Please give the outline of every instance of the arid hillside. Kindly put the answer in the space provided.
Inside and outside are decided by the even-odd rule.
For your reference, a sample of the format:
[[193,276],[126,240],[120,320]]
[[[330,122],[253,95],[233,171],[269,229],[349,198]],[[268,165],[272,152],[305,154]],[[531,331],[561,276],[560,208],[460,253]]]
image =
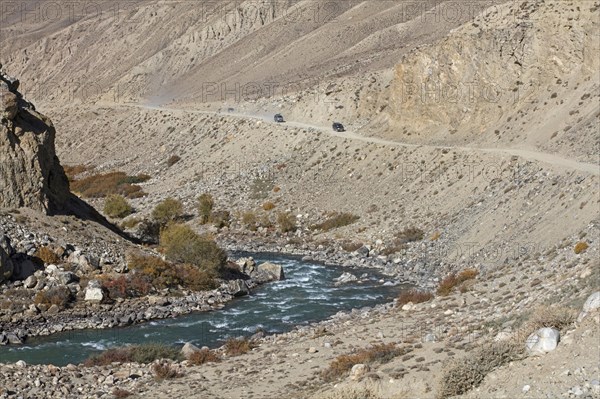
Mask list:
[[25,94],[37,103],[58,104],[102,99],[112,101],[144,100],[159,103],[180,99],[196,102],[236,102],[267,96],[290,94],[307,87],[326,86],[334,78],[360,75],[393,67],[403,53],[419,45],[435,41],[484,8],[476,3],[457,6],[455,2],[376,1],[369,3],[361,1],[291,0],[266,1],[262,0],[206,2],[175,1],[136,1],[116,4],[110,1],[100,1],[90,5],[28,0],[7,8],[0,32],[0,44],[3,50],[3,61],[11,66],[11,72],[32,85]]

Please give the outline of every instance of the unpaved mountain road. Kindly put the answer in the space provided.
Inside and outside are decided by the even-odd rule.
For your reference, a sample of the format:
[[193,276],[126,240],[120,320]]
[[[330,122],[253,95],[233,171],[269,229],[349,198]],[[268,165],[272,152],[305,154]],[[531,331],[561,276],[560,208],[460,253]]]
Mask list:
[[[331,127],[320,126],[302,122],[292,121],[286,121],[285,125],[301,129],[311,129],[319,131],[329,135],[341,138],[361,141],[366,143],[409,148],[419,148],[444,149],[476,152],[515,156],[528,160],[545,163],[556,167],[574,170],[591,174],[596,176],[600,175],[600,164],[587,163],[565,158],[559,155],[549,153],[539,152],[534,149],[522,148],[488,148],[457,146],[443,146],[427,145],[404,143],[367,136],[363,136],[352,131],[338,132],[334,131]],[[268,116],[248,113],[199,110],[166,107],[154,105],[150,105],[135,103],[122,104],[122,105],[144,109],[171,112],[192,113],[208,115],[214,115],[245,119],[252,119],[275,125],[280,125]]]

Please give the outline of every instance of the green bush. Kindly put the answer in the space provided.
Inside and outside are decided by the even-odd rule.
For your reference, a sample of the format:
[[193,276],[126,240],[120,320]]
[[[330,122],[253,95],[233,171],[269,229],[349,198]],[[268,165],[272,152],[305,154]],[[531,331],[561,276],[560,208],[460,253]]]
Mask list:
[[212,238],[205,236],[201,236],[194,232],[189,226],[181,224],[171,224],[161,231],[160,240],[160,245],[166,256],[170,261],[194,265],[207,272],[220,273],[227,260],[226,252],[217,245]]
[[211,217],[212,211],[214,207],[214,200],[212,196],[208,193],[204,193],[198,197],[198,202],[197,206],[201,225],[208,223]]
[[278,214],[277,221],[280,231],[284,233],[295,231],[297,229],[295,216],[289,213],[285,213],[283,212]]
[[104,213],[108,216],[112,218],[117,218],[121,219],[133,213],[133,209],[131,206],[123,196],[116,194],[107,196],[104,203]]
[[171,222],[177,221],[182,217],[183,213],[183,207],[182,202],[174,198],[171,197],[164,200],[156,206],[152,212],[152,218],[162,226],[164,226]]

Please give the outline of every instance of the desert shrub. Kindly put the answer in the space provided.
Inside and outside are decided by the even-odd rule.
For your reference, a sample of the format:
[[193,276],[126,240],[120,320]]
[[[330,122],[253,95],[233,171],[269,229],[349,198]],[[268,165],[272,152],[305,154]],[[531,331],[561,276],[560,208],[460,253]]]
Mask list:
[[113,395],[115,399],[122,399],[127,398],[133,395],[130,391],[117,387],[113,389],[112,394]]
[[176,155],[173,155],[168,158],[167,163],[168,167],[170,167],[174,165],[180,161],[181,159],[180,157]]
[[498,343],[488,344],[470,352],[467,356],[459,359],[454,359],[445,364],[440,377],[439,385],[437,395],[437,399],[443,399],[464,394],[481,383],[487,374],[493,370],[507,363],[520,358],[523,353],[523,346],[512,342],[500,342]]
[[362,247],[363,247],[363,243],[359,242],[347,241],[345,241],[341,243],[341,247],[344,251],[349,252],[353,252],[357,250]]
[[414,304],[426,302],[430,300],[434,297],[432,293],[427,291],[422,291],[414,289],[410,289],[412,290],[405,291],[400,294],[397,301],[397,306],[401,306],[410,302]]
[[79,180],[73,180],[70,185],[72,191],[78,193],[82,196],[88,198],[102,198],[112,194],[118,194],[130,198],[138,198],[146,195],[137,184],[147,180],[150,177],[146,175],[129,176],[123,172],[111,172],[109,173],[92,175]]
[[362,349],[353,354],[347,355],[340,355],[332,361],[327,369],[323,371],[322,376],[325,381],[332,381],[343,376],[350,371],[353,366],[357,364],[371,364],[377,362],[382,364],[391,361],[392,359],[405,353],[403,349],[399,348],[391,342],[390,344],[381,344],[368,348]]
[[276,206],[273,202],[269,201],[268,201],[264,203],[263,203],[262,207],[264,211],[269,211],[275,208]]
[[252,231],[256,231],[258,226],[257,227],[258,219],[255,213],[250,211],[251,212],[245,212],[242,216],[242,222],[246,228]]
[[117,387],[113,389],[112,394],[115,398],[116,399],[123,399],[129,397],[133,395],[132,393],[124,389]]
[[103,281],[102,286],[108,291],[110,298],[116,299],[117,298],[127,298],[142,297],[149,294],[153,290],[151,277],[147,276],[142,273],[134,272],[127,275],[122,275],[116,278],[110,278]]
[[177,199],[170,197],[164,200],[155,207],[152,212],[152,218],[158,223],[162,226],[164,226],[171,222],[177,221],[182,217],[183,213],[183,204]]
[[402,243],[406,243],[418,241],[422,240],[424,236],[424,232],[420,229],[413,227],[411,227],[395,234],[395,237]]
[[297,229],[295,216],[290,213],[288,213],[280,212],[277,217],[277,221],[280,231],[284,233],[295,231]]
[[195,365],[201,365],[207,363],[213,363],[220,362],[221,358],[214,352],[205,348],[198,351],[193,352],[190,356],[188,360],[190,364]]
[[479,272],[477,269],[473,268],[467,268],[458,273],[457,277],[457,281],[459,284],[465,281],[474,279],[478,276]]
[[574,248],[574,250],[575,254],[579,254],[585,251],[590,246],[586,243],[588,242],[581,242],[577,243]]
[[218,228],[228,227],[230,224],[231,219],[231,215],[229,211],[221,210],[223,211],[216,211],[211,214],[210,218],[213,225]]
[[182,356],[178,348],[160,343],[150,343],[146,344],[131,346],[130,349],[131,358],[133,362],[142,363],[150,363],[158,359],[182,360]]
[[180,282],[175,265],[160,258],[153,256],[149,256],[138,254],[130,254],[128,257],[128,268],[136,274],[138,273],[146,276],[154,288],[161,289],[179,286]]
[[330,231],[330,230],[350,225],[360,219],[360,217],[356,215],[349,213],[335,213],[329,217],[321,223],[310,226],[312,230]]
[[150,363],[160,359],[168,359],[176,361],[182,360],[182,356],[179,350],[174,347],[158,343],[146,343],[148,344],[135,345],[109,349],[99,354],[89,357],[83,364],[88,367],[95,366],[102,366],[109,365],[114,362],[126,363],[127,362]]
[[577,311],[567,307],[538,306],[532,313],[526,325],[527,333],[531,333],[541,328],[547,327],[562,330],[571,325],[575,322],[577,315]]
[[159,380],[170,379],[182,377],[182,375],[173,365],[165,363],[157,363],[152,366],[152,370],[156,379]]
[[[458,275],[456,273],[452,273],[444,278],[440,283],[437,290],[437,294],[441,296],[447,296],[452,292],[454,288],[464,283],[465,282],[476,278],[479,273],[477,269],[470,268],[462,270]],[[465,286],[465,289],[468,289],[468,286]]]
[[94,355],[85,360],[84,364],[86,367],[101,366],[109,365],[114,362],[124,363],[131,362],[130,348],[126,347],[121,348],[114,348],[106,350],[100,354]]
[[39,259],[45,264],[56,264],[60,263],[61,259],[56,252],[53,251],[51,247],[45,246],[40,246],[33,255]]
[[225,343],[224,347],[225,353],[229,356],[238,356],[247,353],[251,350],[256,347],[255,342],[246,338],[229,338]]
[[123,196],[117,194],[113,194],[106,197],[104,204],[104,213],[108,216],[112,218],[123,218],[133,213],[133,209],[131,206]]
[[208,193],[204,193],[198,197],[197,203],[197,207],[201,224],[205,224],[209,222],[214,206],[214,200],[212,196]]
[[61,308],[63,308],[70,302],[72,298],[72,294],[68,288],[63,286],[59,286],[37,292],[34,298],[34,303],[38,305],[48,305],[46,306],[56,305]]
[[226,263],[227,257],[226,252],[217,245],[212,238],[205,236],[201,236],[194,232],[189,226],[181,224],[172,224],[161,231],[160,240],[160,245],[168,259],[174,262],[181,263],[185,263],[197,266],[202,270],[218,274]]
[[440,283],[437,290],[437,295],[444,296],[446,296],[450,294],[454,288],[458,284],[457,280],[456,275],[457,274],[453,273],[444,278]]
[[196,291],[211,290],[217,288],[219,285],[215,277],[215,273],[207,270],[203,270],[193,265],[183,264],[176,266],[177,270],[177,275],[180,280],[180,284],[184,287]]

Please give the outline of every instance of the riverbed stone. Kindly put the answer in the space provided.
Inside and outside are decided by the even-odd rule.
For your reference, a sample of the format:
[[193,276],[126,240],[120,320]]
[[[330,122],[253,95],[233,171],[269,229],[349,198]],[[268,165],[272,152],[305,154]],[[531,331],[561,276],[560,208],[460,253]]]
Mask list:
[[241,279],[237,279],[237,280],[230,281],[230,282],[226,284],[227,293],[228,292],[235,297],[237,297],[244,296],[249,294],[249,289],[245,281]]
[[354,275],[348,272],[344,272],[342,275],[335,279],[335,285],[340,285],[356,281],[359,279]]
[[284,280],[285,276],[284,275],[284,270],[282,266],[270,262],[261,263],[257,268],[258,273],[264,274],[268,276],[269,280],[277,281]]

